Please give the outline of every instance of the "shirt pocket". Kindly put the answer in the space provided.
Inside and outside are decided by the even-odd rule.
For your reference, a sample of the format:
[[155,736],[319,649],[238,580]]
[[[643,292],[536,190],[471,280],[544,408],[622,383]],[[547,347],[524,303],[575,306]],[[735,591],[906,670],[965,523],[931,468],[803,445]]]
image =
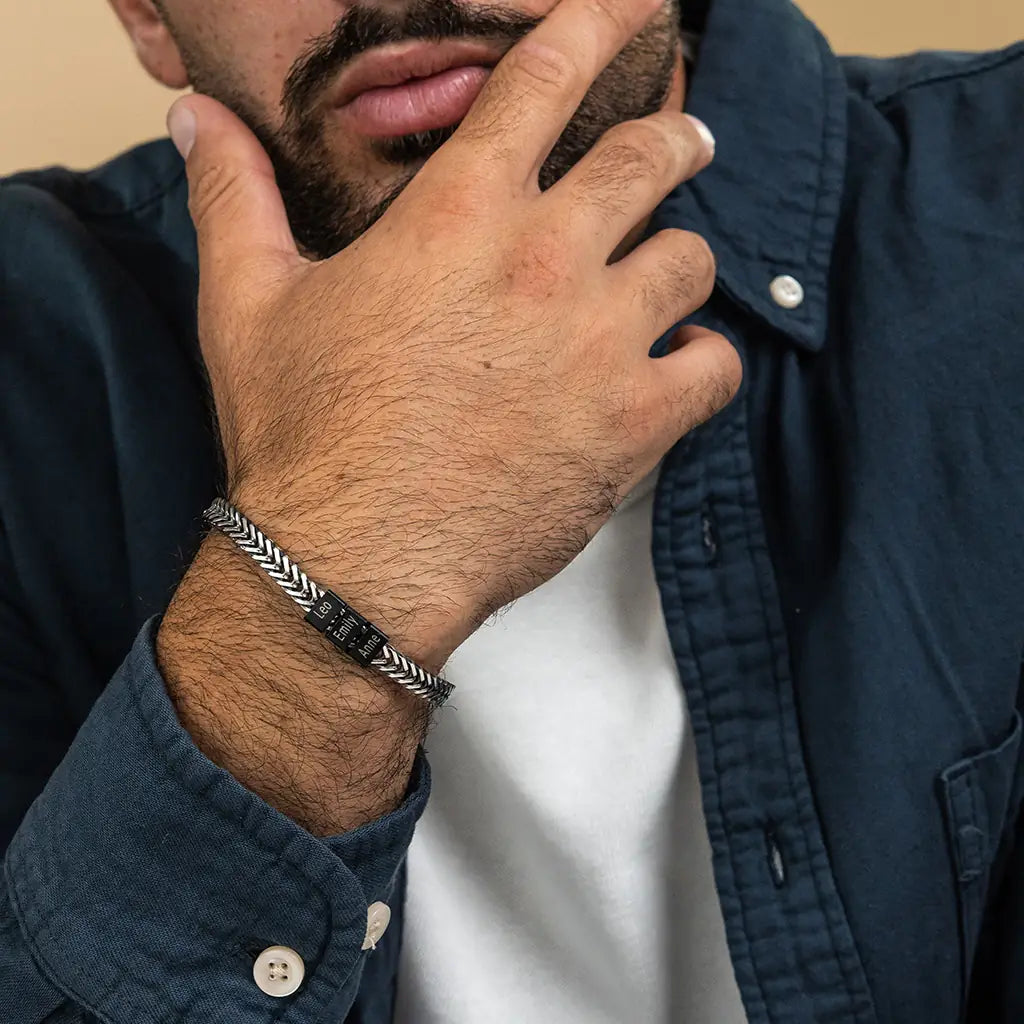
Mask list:
[[959,761],[942,771],[939,777],[939,789],[944,812],[946,829],[956,879],[959,910],[961,963],[965,1000],[988,895],[991,871],[1001,844],[1009,818],[1016,815],[1015,805],[1020,802],[1019,765],[1021,752],[1022,722],[1020,713],[1016,712],[1009,735],[993,748]]

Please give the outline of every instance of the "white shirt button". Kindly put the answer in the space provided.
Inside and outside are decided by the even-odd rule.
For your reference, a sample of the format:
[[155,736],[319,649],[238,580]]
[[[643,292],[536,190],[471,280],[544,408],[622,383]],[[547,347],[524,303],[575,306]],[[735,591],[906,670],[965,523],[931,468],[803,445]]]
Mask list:
[[799,281],[790,275],[782,275],[777,277],[771,282],[770,291],[772,297],[776,304],[785,309],[795,309],[803,303],[805,295],[803,287]]
[[391,911],[388,905],[378,901],[369,906],[367,916],[367,928],[362,949],[375,949],[377,944],[385,932],[390,922],[391,916]]
[[273,946],[264,950],[256,959],[253,971],[255,981],[260,990],[269,995],[277,997],[289,996],[298,989],[304,978],[304,962],[297,952],[287,946]]

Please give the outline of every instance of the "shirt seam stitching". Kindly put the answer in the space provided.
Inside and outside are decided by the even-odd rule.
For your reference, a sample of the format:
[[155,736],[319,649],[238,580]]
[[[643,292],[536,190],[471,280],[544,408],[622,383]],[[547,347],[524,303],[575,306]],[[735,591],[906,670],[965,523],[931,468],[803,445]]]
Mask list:
[[[744,898],[740,894],[738,880],[740,876],[734,849],[726,834],[726,848],[732,876],[733,889],[743,928],[744,949],[747,961],[756,984],[761,1007],[766,1014],[771,1011],[760,966],[754,954],[750,937],[749,916]],[[711,714],[705,714],[711,742],[712,763],[716,766],[715,787],[720,816],[724,797],[722,789],[722,774],[717,769],[719,761],[719,744]],[[667,530],[669,545],[673,555],[672,563],[678,591],[679,560],[684,553],[679,546],[673,524],[674,516],[670,505],[670,519]],[[683,615],[683,621],[686,632],[688,654],[703,688],[704,684],[704,675],[694,648],[693,639],[687,619]],[[684,487],[678,475],[673,478],[672,499]]]
[[927,73],[916,79],[876,96],[868,98],[877,107],[882,107],[898,99],[907,93],[920,88],[973,77],[991,71],[1024,58],[1024,41],[979,58],[977,62],[968,67],[954,70],[949,69]]
[[[25,901],[22,897],[19,877],[14,868],[14,855],[6,860],[5,872],[13,910],[23,938],[27,946],[35,967],[48,983],[61,993],[66,1001],[71,1000],[78,1006],[97,1017],[102,1022],[113,1023],[111,1018],[76,991],[69,994],[68,988],[37,942],[31,930],[25,926],[24,920],[27,915]],[[32,865],[25,859],[18,857],[19,862],[23,860],[28,870],[33,870]],[[44,928],[49,931],[48,919],[44,924]],[[39,912],[40,919],[46,916]]]
[[[817,185],[810,229],[806,244],[805,266],[813,266],[817,261],[817,243],[825,238],[829,233],[822,224],[825,187],[825,172],[831,124],[834,114],[833,106],[836,101],[827,81],[828,65],[825,58],[828,45],[819,34],[818,38],[818,51],[823,82],[822,87],[825,104],[819,147],[822,158],[817,161]],[[824,289],[826,294],[821,303],[821,316],[812,316],[813,296],[803,313],[802,318],[813,341],[820,341],[824,346],[826,330],[824,308],[827,303],[827,283]],[[824,266],[819,265],[820,276],[814,280],[824,281],[827,276],[827,260]],[[831,233],[834,239],[835,229],[834,218]]]
[[[164,201],[173,189],[186,178],[186,171],[182,168],[175,171],[173,177],[163,182],[152,191],[128,205],[109,210],[98,209],[87,197],[79,205],[69,202],[58,193],[47,187],[44,179],[37,181],[32,179],[33,172],[24,172],[29,176],[23,177],[15,175],[0,178],[0,192],[8,191],[21,186],[41,192],[73,210],[76,215],[84,219],[96,221],[128,218]],[[101,184],[102,180],[98,174],[94,177],[89,177],[88,173],[81,175],[81,180],[117,193],[106,184]],[[47,172],[43,169],[38,172],[41,177]]]
[[186,178],[186,172],[183,168],[176,171],[173,177],[167,181],[157,190],[125,207],[109,211],[98,210],[94,208],[88,209],[82,212],[91,219],[100,220],[112,220],[122,217],[129,217],[140,212],[165,200],[173,189]]

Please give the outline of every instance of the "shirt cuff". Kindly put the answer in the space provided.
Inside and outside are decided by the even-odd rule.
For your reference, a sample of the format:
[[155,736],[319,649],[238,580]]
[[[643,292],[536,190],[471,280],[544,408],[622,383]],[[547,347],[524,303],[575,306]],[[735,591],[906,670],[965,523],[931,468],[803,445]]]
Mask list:
[[[316,838],[206,758],[179,722],[155,659],[158,615],[145,622],[129,654],[92,709],[67,754],[27,813],[7,852],[5,868],[11,901],[35,961],[50,981],[91,1011],[114,1021],[175,1020],[188,1024],[229,1018],[242,1022],[342,1020],[356,995],[367,951],[362,951],[369,904],[389,899],[430,788],[429,768],[421,747],[417,753],[406,797],[398,809],[355,830],[325,839]],[[293,948],[305,961],[305,979],[296,993],[283,999],[267,995],[254,983],[253,963],[261,951],[277,944]]]

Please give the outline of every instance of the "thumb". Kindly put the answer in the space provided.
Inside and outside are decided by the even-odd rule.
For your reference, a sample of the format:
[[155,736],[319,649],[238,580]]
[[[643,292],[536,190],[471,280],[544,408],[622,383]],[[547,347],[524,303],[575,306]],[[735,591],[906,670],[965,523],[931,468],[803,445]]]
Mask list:
[[211,287],[214,295],[224,294],[217,280],[229,274],[237,282],[239,273],[254,275],[253,288],[265,285],[302,261],[291,232],[271,162],[254,134],[235,114],[210,97],[194,94],[177,100],[168,111],[167,124],[170,135],[186,162],[189,189],[189,207],[197,233],[201,276],[204,288]]

